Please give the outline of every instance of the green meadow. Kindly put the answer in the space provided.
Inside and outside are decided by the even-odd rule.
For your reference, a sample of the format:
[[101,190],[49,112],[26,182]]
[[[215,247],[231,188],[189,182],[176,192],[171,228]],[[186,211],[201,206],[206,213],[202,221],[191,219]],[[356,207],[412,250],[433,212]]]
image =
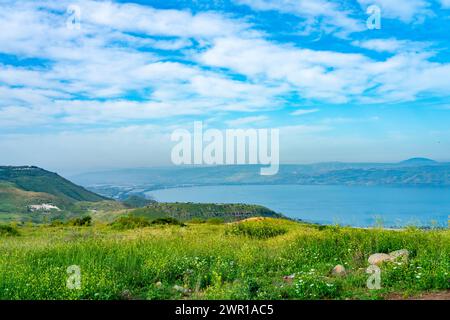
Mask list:
[[[0,226],[0,299],[387,299],[393,294],[407,297],[450,289],[450,230],[424,230],[409,228],[403,230],[361,229],[332,226],[315,226],[282,219],[265,219],[251,218],[242,222],[222,223],[218,220],[205,221],[197,220],[174,224],[168,219],[158,223],[146,223],[140,216],[127,221],[120,220],[116,223],[95,222],[91,225],[79,226],[72,224]],[[381,289],[368,289],[366,282],[371,275],[367,273],[368,257],[374,253],[386,253],[405,248],[410,252],[407,261],[386,262],[380,266]],[[66,285],[72,275],[67,268],[74,265],[80,268],[80,287],[71,289]],[[331,271],[338,264],[345,266],[346,275],[332,275]]]

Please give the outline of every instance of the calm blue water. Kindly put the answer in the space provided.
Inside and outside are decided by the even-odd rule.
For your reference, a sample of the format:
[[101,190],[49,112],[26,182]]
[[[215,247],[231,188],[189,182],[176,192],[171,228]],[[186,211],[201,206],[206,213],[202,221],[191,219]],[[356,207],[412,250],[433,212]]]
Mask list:
[[257,204],[262,205],[293,218],[297,218],[307,221],[328,224],[338,223],[342,225],[361,226],[373,226],[382,224],[390,227],[411,225],[420,226],[430,226],[436,223],[440,226],[447,226],[450,209],[450,188],[381,187],[351,186],[312,186],[290,185],[270,185],[266,186],[215,186],[180,188],[167,189],[148,192],[147,195],[152,196],[155,200],[163,202],[240,203]]

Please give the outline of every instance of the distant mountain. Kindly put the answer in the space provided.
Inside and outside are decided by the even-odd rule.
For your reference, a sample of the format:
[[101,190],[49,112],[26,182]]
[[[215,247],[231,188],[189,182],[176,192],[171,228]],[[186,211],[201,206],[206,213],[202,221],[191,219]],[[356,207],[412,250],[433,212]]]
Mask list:
[[273,176],[261,176],[259,172],[260,166],[254,165],[245,165],[190,167],[140,168],[88,173],[72,177],[73,180],[91,190],[103,195],[120,199],[124,199],[133,194],[143,195],[148,191],[170,187],[176,187],[214,185],[244,185],[273,184],[322,185],[363,185],[422,186],[439,186],[450,187],[450,163],[442,163],[424,158],[414,158],[397,163],[346,163],[336,162],[301,165],[281,165],[278,174]]
[[420,166],[435,165],[439,164],[439,163],[431,159],[426,158],[422,158],[418,157],[419,158],[413,158],[403,161],[399,163],[402,166]]

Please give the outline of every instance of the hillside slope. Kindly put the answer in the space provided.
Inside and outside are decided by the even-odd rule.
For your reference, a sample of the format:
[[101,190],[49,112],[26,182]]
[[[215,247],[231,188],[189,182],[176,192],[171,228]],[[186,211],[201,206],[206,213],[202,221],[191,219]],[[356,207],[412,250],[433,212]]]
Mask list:
[[194,218],[206,220],[213,218],[219,218],[225,221],[233,221],[240,220],[252,217],[265,217],[280,218],[284,216],[262,206],[242,204],[208,204],[186,203],[155,203],[146,207],[133,210],[131,214],[151,219],[170,217],[178,219],[182,221],[187,221]]
[[18,167],[8,166],[0,166],[0,182],[5,183],[10,183],[10,187],[14,187],[23,191],[37,192],[55,196],[62,201],[72,202],[83,201],[95,202],[105,200],[106,198],[85,189],[67,180],[55,173],[33,166],[22,166]]

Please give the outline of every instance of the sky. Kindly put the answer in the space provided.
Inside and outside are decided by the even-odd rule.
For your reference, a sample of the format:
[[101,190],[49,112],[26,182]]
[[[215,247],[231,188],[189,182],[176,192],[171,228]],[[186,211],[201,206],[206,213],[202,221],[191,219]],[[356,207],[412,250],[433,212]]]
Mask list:
[[[259,0],[69,1],[0,1],[0,165],[37,165],[54,171],[77,172],[105,169],[170,165],[171,133],[178,128],[192,130],[194,121],[202,121],[207,128],[276,128],[280,130],[280,159],[282,163],[305,163],[335,161],[362,162],[392,162],[418,156],[450,161],[450,0]],[[380,9],[380,29],[369,28],[367,8],[374,4]]]

